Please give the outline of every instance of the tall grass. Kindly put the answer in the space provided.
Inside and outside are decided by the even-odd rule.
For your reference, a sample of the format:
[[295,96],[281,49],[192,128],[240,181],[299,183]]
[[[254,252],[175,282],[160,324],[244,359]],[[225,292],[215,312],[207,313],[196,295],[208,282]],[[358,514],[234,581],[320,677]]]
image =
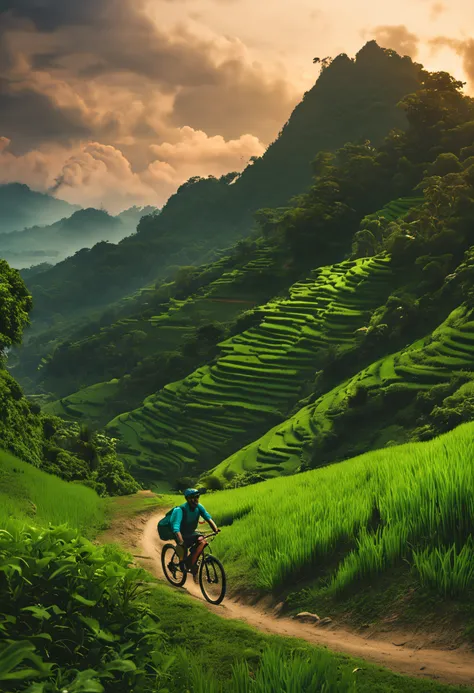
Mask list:
[[105,502],[91,489],[79,484],[66,482],[55,476],[44,472],[27,463],[21,461],[7,453],[0,451],[0,529],[13,520],[45,526],[49,524],[66,524],[89,535],[96,529],[104,524]]
[[341,669],[332,655],[324,650],[315,650],[312,654],[287,656],[281,648],[273,646],[266,649],[263,654],[259,665],[250,667],[247,662],[239,662],[232,667],[232,678],[222,685],[213,677],[211,672],[203,670],[202,661],[190,657],[188,652],[181,652],[178,660],[180,672],[192,693],[341,693],[355,693],[357,689],[355,678],[348,667]]
[[235,584],[268,590],[283,586],[302,574],[324,575],[327,590],[337,593],[361,580],[385,572],[405,559],[420,576],[421,580],[443,593],[453,591],[463,594],[474,587],[473,554],[471,540],[474,524],[474,424],[468,423],[430,442],[410,444],[372,452],[336,465],[291,477],[276,479],[252,486],[216,494],[206,499],[206,505],[224,529],[216,541],[216,546]]

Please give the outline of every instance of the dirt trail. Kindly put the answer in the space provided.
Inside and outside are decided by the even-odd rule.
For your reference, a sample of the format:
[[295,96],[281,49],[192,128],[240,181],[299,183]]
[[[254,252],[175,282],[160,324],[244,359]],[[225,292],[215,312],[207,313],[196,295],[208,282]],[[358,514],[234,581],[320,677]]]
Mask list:
[[[267,611],[260,607],[252,606],[227,598],[218,606],[209,605],[203,598],[199,588],[189,576],[184,588],[194,597],[200,600],[208,609],[222,617],[241,620],[262,631],[287,637],[296,637],[318,646],[325,646],[334,651],[367,660],[399,673],[416,677],[435,679],[441,683],[474,686],[474,653],[458,648],[454,650],[425,648],[420,644],[408,646],[416,640],[412,634],[391,634],[391,639],[404,644],[397,645],[392,642],[362,636],[335,626],[318,627],[281,616],[276,618],[271,611]],[[128,520],[125,525],[114,527],[103,536],[102,540],[117,541],[130,548],[141,564],[157,577],[164,578],[161,566],[161,548],[164,542],[159,539],[156,528],[157,523],[164,513],[156,513],[147,517],[140,517]]]

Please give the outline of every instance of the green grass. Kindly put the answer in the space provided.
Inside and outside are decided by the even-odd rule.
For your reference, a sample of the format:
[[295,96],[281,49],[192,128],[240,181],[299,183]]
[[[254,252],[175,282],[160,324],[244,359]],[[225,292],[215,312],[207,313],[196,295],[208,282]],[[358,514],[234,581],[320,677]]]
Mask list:
[[[171,649],[184,648],[186,657],[180,659],[179,664],[187,671],[186,663],[196,666],[197,672],[192,679],[196,687],[189,690],[193,693],[213,693],[221,690],[219,686],[230,693],[252,690],[273,692],[288,691],[318,691],[318,688],[302,688],[295,679],[293,688],[275,688],[270,675],[275,670],[276,662],[267,671],[266,688],[245,688],[229,687],[233,668],[247,667],[255,673],[265,657],[279,657],[280,666],[285,671],[291,668],[291,658],[296,657],[310,662],[314,674],[322,661],[333,673],[335,669],[345,673],[356,683],[356,693],[459,693],[468,689],[441,685],[433,681],[410,678],[396,674],[376,665],[357,659],[315,648],[302,640],[267,635],[239,622],[223,619],[210,612],[201,604],[184,594],[163,585],[156,585],[150,596],[150,605],[159,614],[161,626],[168,633],[168,645]],[[278,686],[283,686],[284,678],[279,670]],[[202,687],[204,679],[209,687]],[[184,685],[180,690],[187,690]]]
[[66,524],[90,537],[105,523],[106,500],[100,498],[93,490],[79,484],[65,482],[57,477],[44,472],[27,463],[21,461],[6,452],[0,451],[0,528],[14,520],[22,524],[34,524],[42,526]]
[[216,494],[206,498],[206,504],[224,530],[215,543],[236,586],[272,591],[286,586],[302,575],[316,574],[321,580],[322,592],[337,595],[373,577],[381,576],[406,561],[423,584],[431,580],[431,587],[441,594],[466,595],[474,591],[473,553],[471,539],[474,522],[474,424],[466,424],[430,442],[405,445],[372,452],[339,464],[287,478],[276,479],[252,486]]

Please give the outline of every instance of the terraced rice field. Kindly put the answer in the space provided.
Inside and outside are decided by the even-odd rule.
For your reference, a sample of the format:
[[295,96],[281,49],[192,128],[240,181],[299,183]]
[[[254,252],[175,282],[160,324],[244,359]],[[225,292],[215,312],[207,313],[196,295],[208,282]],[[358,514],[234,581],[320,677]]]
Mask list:
[[100,422],[106,401],[114,396],[118,388],[119,379],[114,379],[108,382],[99,383],[83,389],[65,398],[47,404],[43,406],[43,411],[48,414],[71,420],[78,420],[84,419],[88,421]]
[[380,210],[366,217],[366,219],[378,219],[384,216],[387,220],[392,221],[401,218],[407,214],[410,210],[419,206],[424,202],[424,197],[404,197],[392,201]]
[[200,368],[183,380],[169,385],[155,395],[148,397],[141,408],[119,416],[108,424],[108,431],[126,444],[127,450],[123,456],[134,469],[134,473],[151,479],[171,478],[209,468],[209,462],[220,459],[256,437],[269,426],[283,419],[299,397],[302,384],[313,377],[316,367],[315,357],[321,349],[333,345],[352,347],[355,339],[354,332],[366,322],[368,311],[384,303],[395,282],[388,256],[349,261],[315,270],[310,277],[292,286],[288,298],[278,298],[259,308],[261,320],[257,326],[220,344],[222,354],[213,364]]
[[311,442],[315,435],[330,431],[334,414],[342,407],[346,407],[348,395],[360,384],[365,386],[369,392],[392,386],[402,389],[428,390],[435,385],[448,382],[457,372],[474,370],[474,315],[465,308],[459,308],[433,333],[432,337],[416,342],[407,349],[388,356],[376,362],[321,397],[313,404],[302,409],[284,423],[273,428],[258,440],[232,455],[214,469],[213,473],[221,478],[230,479],[232,475],[249,471],[256,471],[269,477],[294,472],[301,463],[301,455],[304,445]]
[[[109,332],[109,342],[116,344],[135,331],[140,331],[146,335],[139,348],[140,358],[161,352],[177,351],[199,323],[207,321],[230,322],[241,312],[254,306],[261,301],[262,293],[253,283],[254,276],[273,268],[274,259],[268,246],[264,246],[253,253],[255,258],[241,268],[230,271],[223,271],[222,275],[185,300],[172,299],[167,312],[147,319],[130,317],[121,319],[105,332]],[[105,425],[108,419],[102,420],[107,401],[114,398],[119,388],[119,381],[115,378],[107,382],[95,383],[45,406],[46,413],[69,419],[81,419],[97,425]],[[229,257],[225,257],[213,264],[213,270],[227,264]],[[74,343],[72,347],[78,347],[89,338]]]

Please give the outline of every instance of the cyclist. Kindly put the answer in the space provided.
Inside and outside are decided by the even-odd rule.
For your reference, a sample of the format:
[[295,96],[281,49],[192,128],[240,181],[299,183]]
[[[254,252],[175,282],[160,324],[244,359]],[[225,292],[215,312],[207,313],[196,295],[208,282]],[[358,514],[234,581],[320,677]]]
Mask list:
[[170,525],[175,537],[176,545],[176,552],[184,569],[187,556],[187,550],[192,549],[189,556],[190,562],[193,554],[199,545],[198,539],[200,535],[196,530],[200,516],[207,521],[214,532],[220,532],[217,526],[211,516],[199,502],[200,494],[197,489],[189,488],[184,491],[185,503],[175,508],[172,513],[170,519]]

